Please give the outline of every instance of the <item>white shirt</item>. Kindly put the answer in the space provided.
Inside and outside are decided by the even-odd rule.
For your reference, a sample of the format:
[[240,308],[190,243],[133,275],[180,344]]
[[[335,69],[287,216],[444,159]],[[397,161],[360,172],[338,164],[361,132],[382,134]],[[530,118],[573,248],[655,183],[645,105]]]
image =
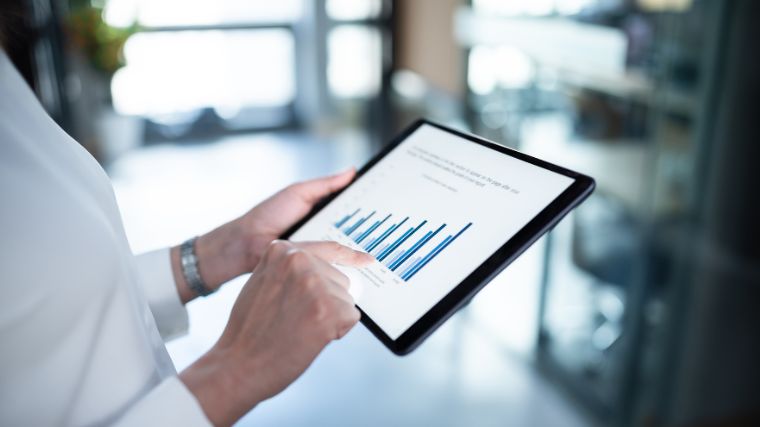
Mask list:
[[162,339],[186,331],[188,321],[173,281],[168,248],[135,257],[129,247],[109,179],[96,161],[49,118],[4,52],[0,48],[0,425],[208,425],[208,421],[195,398],[178,379]]

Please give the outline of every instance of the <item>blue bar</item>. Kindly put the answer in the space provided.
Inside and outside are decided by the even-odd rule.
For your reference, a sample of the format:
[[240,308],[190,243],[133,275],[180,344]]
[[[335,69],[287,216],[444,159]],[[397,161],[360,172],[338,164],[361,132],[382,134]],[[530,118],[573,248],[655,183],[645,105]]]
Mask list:
[[[423,237],[412,245],[406,252],[410,252],[416,248],[419,243],[420,242],[425,239],[429,237],[432,233],[431,231],[428,231]],[[395,268],[398,266],[396,262],[397,261],[403,262],[406,258],[398,257],[392,262],[387,266],[393,271],[395,271]]]
[[344,223],[350,219],[350,215],[345,215],[343,218],[335,223],[334,224],[335,227],[338,228],[344,224]]
[[364,248],[366,252],[367,250],[367,248],[371,246],[377,238],[372,238],[363,246],[363,250]]
[[395,256],[390,259],[386,266],[389,267],[397,260],[403,256],[405,252],[403,249],[402,251],[398,252]]
[[371,233],[391,217],[389,213],[383,220],[379,221],[377,221],[368,229],[360,236],[357,238],[356,243],[359,244]]
[[342,230],[344,234],[348,235],[353,228],[362,222],[365,218],[360,218],[352,225],[350,225],[346,227]]
[[454,236],[449,235],[442,241],[431,251],[425,256],[405,271],[401,276],[403,280],[408,280],[408,278],[413,271],[417,269],[418,265],[420,266],[428,260],[428,259],[433,257],[436,253],[444,248],[452,238]]
[[407,281],[413,277],[416,273],[435,257],[439,253],[453,241],[457,238],[473,224],[469,223],[453,237],[444,244],[440,245],[425,257],[411,272],[406,275],[406,277],[402,277],[403,280]]
[[429,232],[412,247],[404,256],[391,267],[391,270],[394,271],[424,245],[444,228],[445,228],[446,224],[444,223],[437,229],[431,233]]
[[374,211],[367,216],[361,219],[356,223],[352,226],[345,230],[344,233],[348,236],[349,236],[359,227],[367,220],[371,218],[375,213],[377,211]]
[[392,226],[376,239],[366,248],[367,252],[371,252],[373,250],[381,243],[391,234],[402,225],[410,218],[407,217],[399,223]]
[[413,259],[412,259],[404,269],[401,274],[402,278],[423,258],[421,257],[417,257]]
[[383,245],[378,251],[378,253],[381,253],[391,245],[387,244],[385,245]]
[[382,262],[387,255],[393,251],[418,230],[425,224],[427,223],[427,220],[423,220],[416,228],[411,229],[394,242],[391,246],[382,253],[377,259]]
[[358,209],[349,215],[347,215],[339,221],[334,225],[337,228],[339,228],[348,221],[361,210],[359,209]]
[[377,221],[368,228],[362,232],[360,232],[356,238],[353,240],[357,243],[359,243],[366,235],[371,230],[378,225],[379,225],[380,221]]
[[383,250],[379,252],[376,258],[378,261],[382,261],[386,257],[398,246],[397,243],[406,239],[413,232],[414,228],[410,227],[407,231],[402,234],[397,240],[390,244],[386,246]]

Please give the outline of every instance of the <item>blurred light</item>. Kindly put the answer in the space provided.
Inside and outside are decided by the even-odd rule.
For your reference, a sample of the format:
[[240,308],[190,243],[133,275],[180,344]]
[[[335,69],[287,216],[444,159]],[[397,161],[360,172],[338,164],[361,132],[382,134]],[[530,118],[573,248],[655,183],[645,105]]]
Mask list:
[[657,12],[669,11],[682,12],[691,8],[693,0],[638,0],[639,6],[648,11]]
[[556,0],[556,11],[561,14],[568,15],[572,15],[580,13],[584,8],[596,2],[594,0]]
[[[479,13],[506,16],[518,16],[522,15],[539,16],[543,16],[550,15],[556,12],[565,15],[571,15],[579,13],[587,6],[594,3],[597,0],[473,0],[473,10]],[[687,1],[685,0],[671,0],[674,1]]]
[[481,46],[475,46],[470,53],[468,67],[468,84],[474,93],[481,95],[489,94],[497,87],[512,89],[517,89],[525,87],[531,84],[536,74],[533,64],[523,52],[513,47],[503,46],[496,48]]
[[611,321],[616,322],[621,321],[624,313],[625,305],[622,296],[616,295],[615,292],[608,291],[606,292],[599,292],[597,299],[598,309],[605,317]]
[[293,22],[299,19],[302,13],[302,0],[280,0],[273,2],[242,0],[108,0],[107,7],[106,21],[110,24],[116,26],[125,26],[137,20],[141,25],[156,26],[208,25],[230,23],[265,22]]
[[137,5],[135,0],[108,0],[105,5],[103,18],[105,22],[114,27],[124,28],[133,25],[137,20]]
[[467,77],[468,85],[475,94],[482,95],[486,95],[492,92],[496,86],[496,77],[494,69],[494,59],[491,48],[481,46],[477,46],[471,49],[468,59],[468,70]]
[[598,350],[605,350],[611,346],[620,336],[620,329],[611,323],[604,323],[592,333],[591,341],[592,345]]
[[238,116],[241,112],[240,106],[222,105],[220,106],[216,106],[214,109],[215,114],[221,118],[225,120],[229,120],[234,118]]
[[529,0],[527,1],[520,1],[523,5],[524,14],[538,16],[549,15],[553,13],[555,8],[555,0]]
[[506,16],[531,15],[537,16],[548,15],[554,11],[555,4],[555,0],[473,0],[473,10],[479,13]]
[[396,93],[405,98],[412,100],[419,100],[423,99],[428,90],[427,84],[422,76],[410,70],[399,70],[393,74],[391,85]]
[[269,29],[252,31],[195,31],[142,33],[131,36],[124,48],[127,65],[116,73],[112,81],[112,95],[115,108],[120,114],[163,115],[194,110],[206,107],[212,107],[229,111],[247,106],[283,106],[291,102],[295,95],[294,60],[294,42],[292,34],[288,30]]
[[373,96],[379,92],[381,81],[382,62],[381,39],[380,33],[377,29],[356,25],[344,25],[331,30],[328,36],[328,86],[333,95],[343,98],[360,98]]
[[495,53],[496,70],[499,82],[502,87],[509,88],[521,88],[530,85],[535,76],[535,71],[532,63],[528,57],[521,51],[515,48],[507,46],[502,46],[497,49]]
[[327,0],[326,5],[326,10],[328,17],[334,20],[360,20],[376,18],[380,15],[382,4],[380,0]]

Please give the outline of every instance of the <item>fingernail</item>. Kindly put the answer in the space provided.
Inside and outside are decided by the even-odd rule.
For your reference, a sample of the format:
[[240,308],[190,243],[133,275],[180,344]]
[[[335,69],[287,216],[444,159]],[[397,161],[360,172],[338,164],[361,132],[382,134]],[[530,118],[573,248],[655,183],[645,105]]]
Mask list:
[[371,263],[374,259],[374,257],[369,254],[364,252],[360,252],[361,254],[362,261],[366,264],[367,264]]

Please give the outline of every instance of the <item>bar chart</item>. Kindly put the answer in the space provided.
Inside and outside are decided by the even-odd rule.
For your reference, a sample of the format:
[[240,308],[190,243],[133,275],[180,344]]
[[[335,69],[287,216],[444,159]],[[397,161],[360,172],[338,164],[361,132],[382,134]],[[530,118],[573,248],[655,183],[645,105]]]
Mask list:
[[360,208],[348,213],[332,225],[339,230],[367,252],[374,256],[376,260],[395,273],[405,282],[411,279],[454,241],[472,226],[472,221],[456,231],[446,235],[450,228],[447,223],[434,224],[425,219],[413,220],[408,216],[403,217],[388,213],[384,216],[375,211],[364,210]]

